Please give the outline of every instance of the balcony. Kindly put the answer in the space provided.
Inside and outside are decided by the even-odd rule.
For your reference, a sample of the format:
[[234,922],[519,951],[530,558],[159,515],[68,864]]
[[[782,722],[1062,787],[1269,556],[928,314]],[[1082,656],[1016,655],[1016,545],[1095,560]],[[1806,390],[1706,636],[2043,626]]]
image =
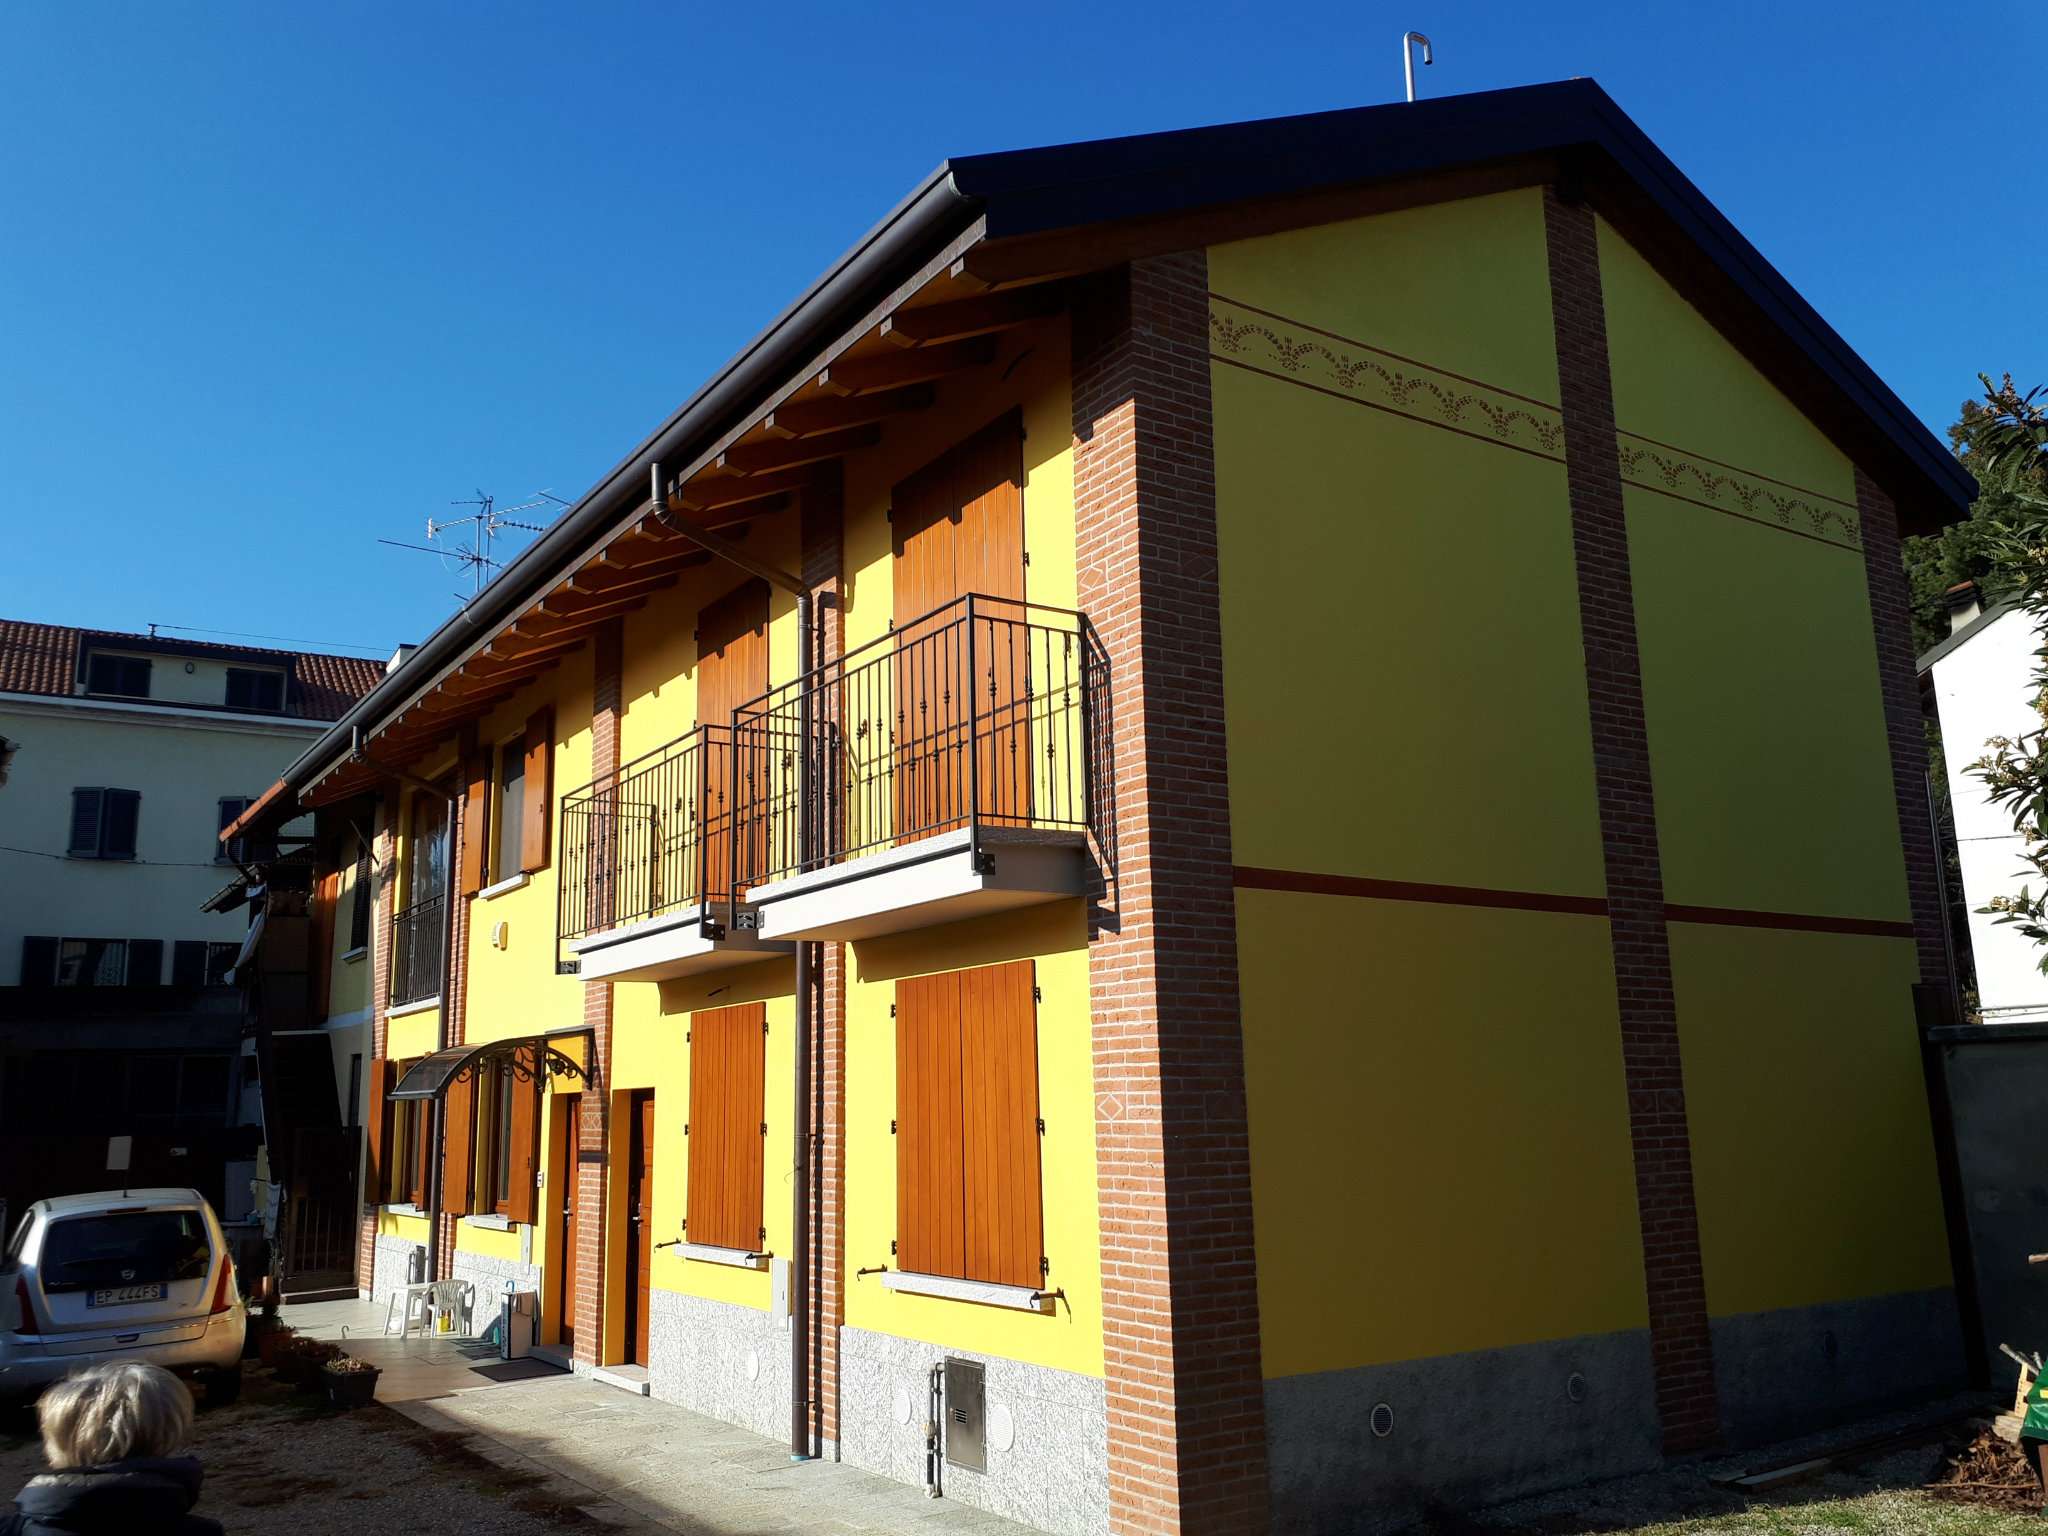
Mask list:
[[392,970],[389,1006],[397,1009],[438,997],[442,983],[442,963],[446,932],[445,899],[438,895],[417,902],[395,914],[393,920]]
[[960,599],[736,710],[732,724],[733,888],[765,941],[860,939],[1084,894],[1098,864],[1114,870],[1108,658],[1092,628],[1080,614],[976,594]]
[[732,919],[732,739],[728,726],[704,726],[563,797],[559,870],[559,936],[586,979],[668,980],[789,952],[791,945],[762,942],[743,906],[737,923]]

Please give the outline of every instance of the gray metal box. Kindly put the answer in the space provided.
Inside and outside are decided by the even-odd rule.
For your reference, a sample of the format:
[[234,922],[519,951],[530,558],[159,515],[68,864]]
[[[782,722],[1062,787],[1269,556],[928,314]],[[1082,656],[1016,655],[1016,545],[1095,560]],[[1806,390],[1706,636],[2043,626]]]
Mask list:
[[944,1376],[945,1436],[945,1458],[950,1465],[978,1472],[986,1472],[985,1368],[981,1363],[947,1356]]

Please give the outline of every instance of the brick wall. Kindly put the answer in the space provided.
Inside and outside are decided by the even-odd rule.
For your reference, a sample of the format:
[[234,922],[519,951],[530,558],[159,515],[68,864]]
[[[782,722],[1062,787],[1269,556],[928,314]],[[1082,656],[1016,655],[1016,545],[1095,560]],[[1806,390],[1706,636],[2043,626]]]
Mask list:
[[[394,828],[398,812],[397,790],[387,785],[380,799],[373,839],[373,893],[371,923],[371,989],[372,1033],[366,1071],[379,1072],[387,1051],[393,903],[396,897],[395,845]],[[377,1216],[374,1191],[364,1186],[362,1192],[356,1267],[358,1287],[367,1292],[372,1288]],[[363,1127],[366,1146],[361,1175],[367,1180],[369,1168],[367,1144],[379,1137],[381,1126],[370,1122]]]
[[1219,618],[1205,255],[1198,252],[1144,261],[1092,281],[1075,306],[1073,368],[1077,549],[1081,606],[1098,627],[1111,659],[1119,876],[1092,913],[1090,954],[1112,1530],[1254,1532],[1268,1523],[1265,1430],[1235,942]]
[[1657,1398],[1664,1443],[1670,1454],[1694,1450],[1718,1439],[1718,1412],[1690,1159],[1690,1144],[1661,873],[1595,225],[1590,209],[1566,201],[1546,190],[1546,231],[1590,710]]
[[[454,850],[449,862],[448,900],[452,903],[452,930],[447,984],[441,1002],[443,1043],[450,1046],[466,1043],[467,985],[472,897],[461,894],[459,876],[465,852],[467,830],[460,815],[451,811],[455,821]],[[459,1217],[442,1209],[435,1217],[437,1229],[436,1278],[453,1278]],[[462,732],[456,767],[461,782],[467,784],[467,768],[476,750],[476,727],[468,725]],[[446,1127],[445,1100],[435,1103],[440,1157],[434,1174],[438,1180],[446,1164]],[[437,1206],[446,1204],[439,1197],[437,1184]]]
[[[584,983],[584,1023],[591,1029],[590,1080],[584,1086],[575,1141],[576,1218],[574,1358],[591,1365],[602,1363],[601,1336],[604,1307],[605,1202],[610,1050],[613,1015],[613,990],[610,982],[593,981]],[[614,772],[619,765],[619,719],[622,708],[623,620],[613,619],[593,635],[592,779]]]
[[[812,1225],[814,1348],[814,1420],[818,1439],[832,1446],[839,1441],[839,1345],[843,1314],[845,956],[842,944],[821,944],[817,970],[812,1073],[814,1145]],[[814,595],[817,659],[821,664],[843,653],[843,485],[840,466],[834,463],[805,495],[801,512],[802,578]]]

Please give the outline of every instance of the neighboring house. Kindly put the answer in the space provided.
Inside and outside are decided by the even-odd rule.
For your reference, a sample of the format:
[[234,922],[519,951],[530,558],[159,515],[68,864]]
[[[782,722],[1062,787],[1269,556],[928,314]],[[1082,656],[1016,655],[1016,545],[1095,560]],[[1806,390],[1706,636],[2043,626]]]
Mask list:
[[224,984],[246,936],[247,914],[201,910],[252,851],[218,838],[289,762],[384,675],[380,664],[355,658],[227,646],[0,619],[0,731],[8,776],[0,791],[0,974],[0,1193],[15,1201],[108,1182],[107,1136],[130,1135],[128,1175],[198,1185],[233,1217],[249,1199],[245,1176],[224,1181],[217,1141],[242,1162],[252,1156],[256,1122],[244,1109],[240,1004]]
[[2038,624],[2011,600],[1985,605],[1975,584],[1965,584],[1950,593],[1951,635],[1918,660],[1923,687],[1940,723],[1956,847],[1981,1019],[1984,1024],[2048,1022],[2048,977],[2039,969],[2044,950],[2015,926],[1999,923],[1983,910],[1996,897],[2016,895],[2024,885],[2039,891],[2042,878],[2022,859],[2027,847],[2014,827],[2010,809],[1993,803],[1982,780],[1970,770],[1994,737],[2013,739],[2041,730],[2043,721],[2033,705],[2042,641]]
[[235,835],[373,796],[377,908],[359,1285],[385,1297],[423,1249],[434,1273],[538,1290],[545,1347],[575,1367],[909,1482],[926,1475],[925,1421],[944,1426],[943,1493],[1053,1531],[1353,1527],[1616,1471],[1957,1383],[1966,1370],[1916,1016],[1948,1008],[1898,537],[1959,516],[1974,487],[1939,443],[1600,91],[1582,82],[948,162],[364,701],[301,755]]

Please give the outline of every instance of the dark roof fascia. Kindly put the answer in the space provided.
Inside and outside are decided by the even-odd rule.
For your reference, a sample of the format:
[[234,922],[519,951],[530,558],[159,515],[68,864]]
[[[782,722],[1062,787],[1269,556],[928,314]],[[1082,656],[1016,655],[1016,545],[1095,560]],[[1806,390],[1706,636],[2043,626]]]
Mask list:
[[1971,623],[1947,637],[1918,658],[1915,669],[1924,676],[1937,664],[1991,626],[1996,620],[2020,606],[2017,599],[2008,597],[1991,604]]
[[82,629],[79,633],[79,649],[81,661],[87,652],[98,650],[121,651],[230,663],[245,662],[259,667],[283,669],[289,677],[295,675],[300,653],[280,650],[220,645],[209,642],[185,643],[169,638]]
[[445,622],[398,668],[347,711],[324,736],[285,768],[281,781],[298,790],[320,776],[349,746],[353,733],[427,691],[480,639],[533,601],[556,578],[558,566],[593,540],[647,505],[648,491],[643,477],[649,461],[683,463],[693,458],[791,368],[807,360],[887,292],[899,273],[962,232],[980,212],[975,202],[961,194],[942,164],[671,415],[522,552],[471,603]]
[[1928,428],[1596,83],[1581,79],[1474,94],[956,159],[948,163],[961,192],[985,201],[985,240],[994,243],[1105,222],[1165,217],[1221,205],[1422,176],[1497,162],[1594,150],[1605,157],[1872,424],[1945,503],[1962,513],[1976,494],[1976,483]]

